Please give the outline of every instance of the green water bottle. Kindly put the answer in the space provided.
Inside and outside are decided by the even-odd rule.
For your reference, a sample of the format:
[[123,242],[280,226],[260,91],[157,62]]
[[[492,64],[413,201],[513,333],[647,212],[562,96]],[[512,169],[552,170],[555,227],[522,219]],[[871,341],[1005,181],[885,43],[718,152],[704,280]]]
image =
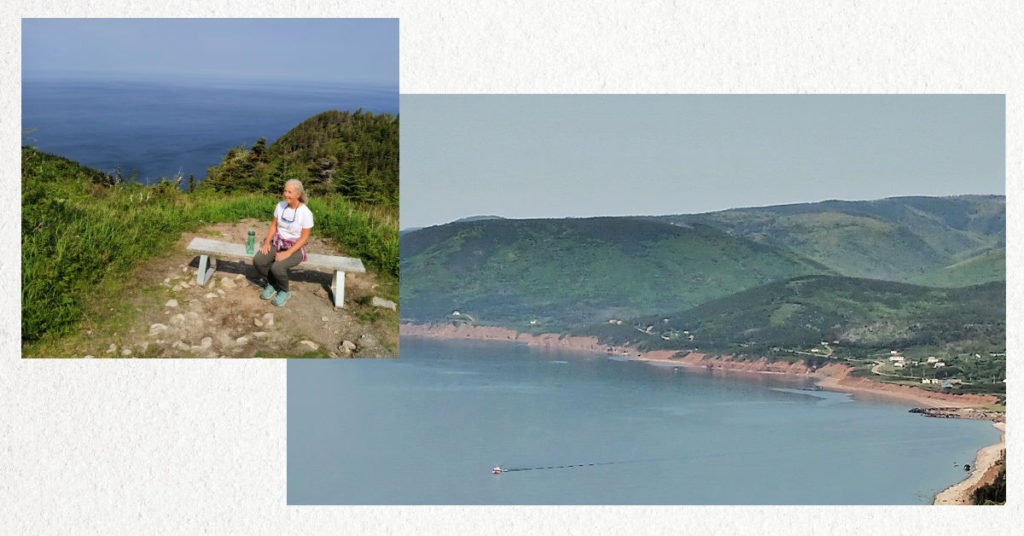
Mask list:
[[247,254],[251,255],[254,254],[254,245],[255,233],[252,227],[249,228],[248,235],[247,244],[246,248]]

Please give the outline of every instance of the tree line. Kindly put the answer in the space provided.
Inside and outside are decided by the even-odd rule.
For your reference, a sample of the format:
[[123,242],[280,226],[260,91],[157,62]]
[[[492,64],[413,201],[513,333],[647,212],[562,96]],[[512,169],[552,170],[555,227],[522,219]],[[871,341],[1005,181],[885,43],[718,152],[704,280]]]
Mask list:
[[389,114],[375,114],[359,110],[355,112],[328,111],[307,119],[270,145],[262,137],[252,145],[231,148],[219,164],[208,168],[207,177],[198,188],[222,192],[234,191],[280,193],[286,181],[293,178],[301,180],[310,196],[339,194],[353,201],[378,205],[397,206],[399,186],[399,119]]

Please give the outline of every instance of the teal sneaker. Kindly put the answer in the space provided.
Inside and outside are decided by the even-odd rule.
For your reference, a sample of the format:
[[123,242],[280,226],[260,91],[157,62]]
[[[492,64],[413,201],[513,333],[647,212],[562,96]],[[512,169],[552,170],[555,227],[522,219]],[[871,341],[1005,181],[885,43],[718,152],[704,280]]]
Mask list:
[[272,298],[277,291],[272,285],[268,283],[261,294],[260,299],[264,300],[268,300]]
[[291,296],[290,292],[280,291],[274,299],[272,304],[276,306],[284,306],[290,297]]

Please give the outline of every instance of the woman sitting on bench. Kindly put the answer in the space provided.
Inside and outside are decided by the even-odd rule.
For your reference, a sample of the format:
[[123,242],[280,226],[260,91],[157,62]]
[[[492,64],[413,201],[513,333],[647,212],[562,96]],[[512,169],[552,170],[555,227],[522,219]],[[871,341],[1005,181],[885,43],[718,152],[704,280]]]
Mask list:
[[254,266],[260,274],[267,278],[268,283],[259,297],[265,300],[274,298],[272,303],[276,306],[283,306],[290,297],[289,287],[288,270],[307,259],[305,247],[314,223],[312,213],[306,205],[308,200],[301,182],[295,178],[286,182],[283,193],[284,201],[277,204],[269,232],[261,247],[253,259]]

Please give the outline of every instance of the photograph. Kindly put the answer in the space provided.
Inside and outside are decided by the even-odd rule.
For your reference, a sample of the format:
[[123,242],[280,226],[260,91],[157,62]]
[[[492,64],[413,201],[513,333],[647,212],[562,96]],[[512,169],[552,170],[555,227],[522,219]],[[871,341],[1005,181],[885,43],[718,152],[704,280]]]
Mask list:
[[399,19],[298,19],[24,18],[21,23],[21,358],[395,358],[399,349]]
[[401,359],[369,362],[291,361],[287,363],[287,499],[289,505],[976,505],[1005,503],[1006,344],[1006,98],[995,95],[466,95],[403,95],[401,239]]

